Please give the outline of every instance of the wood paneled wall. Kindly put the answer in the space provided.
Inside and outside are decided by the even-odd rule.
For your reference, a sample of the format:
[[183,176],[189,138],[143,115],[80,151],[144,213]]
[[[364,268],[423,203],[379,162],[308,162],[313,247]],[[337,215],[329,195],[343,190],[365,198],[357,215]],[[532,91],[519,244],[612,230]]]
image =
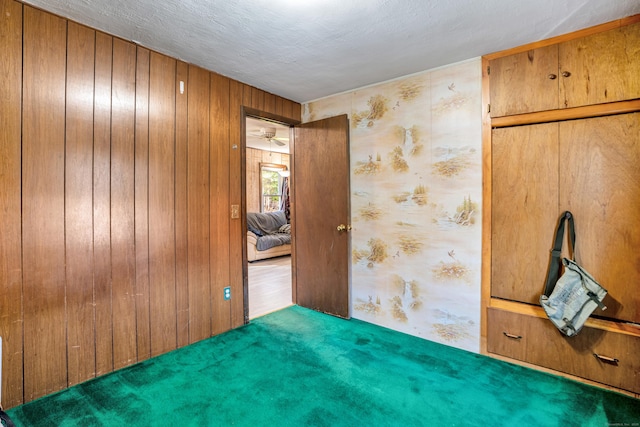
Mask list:
[[[244,324],[242,245],[242,220],[230,218],[230,205],[242,205],[242,107],[299,122],[299,104],[11,0],[0,0],[0,66],[4,77],[0,83],[0,333],[3,339],[2,404],[8,408]],[[232,286],[232,300],[223,301],[223,287]]]
[[261,204],[260,182],[261,178],[260,163],[269,163],[285,165],[290,171],[290,154],[272,152],[250,148],[246,148],[246,212],[260,212]]

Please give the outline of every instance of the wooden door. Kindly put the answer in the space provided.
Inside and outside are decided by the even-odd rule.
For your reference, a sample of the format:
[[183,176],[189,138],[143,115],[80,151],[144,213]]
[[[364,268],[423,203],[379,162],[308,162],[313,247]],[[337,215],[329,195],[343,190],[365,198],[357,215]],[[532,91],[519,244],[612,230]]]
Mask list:
[[574,107],[619,101],[640,98],[640,23],[565,42],[560,44],[558,53],[559,57],[560,108]]
[[490,62],[490,81],[491,117],[498,117],[531,112],[558,109],[558,45],[553,45],[495,59]]
[[298,305],[345,318],[349,318],[349,230],[338,231],[340,224],[348,228],[350,215],[349,206],[349,169],[348,118],[343,115],[295,126],[292,148],[292,182],[291,186],[292,208],[292,226],[294,238],[292,249],[294,298]]
[[640,193],[640,113],[621,115],[564,122],[560,124],[560,210],[569,210],[574,214],[576,230],[576,260],[609,292],[604,302],[607,307],[606,311],[597,310],[594,314],[614,319],[640,323],[640,211],[638,204]]
[[492,183],[492,296],[521,302],[537,304],[543,291],[558,215],[558,123],[494,129],[492,139]]

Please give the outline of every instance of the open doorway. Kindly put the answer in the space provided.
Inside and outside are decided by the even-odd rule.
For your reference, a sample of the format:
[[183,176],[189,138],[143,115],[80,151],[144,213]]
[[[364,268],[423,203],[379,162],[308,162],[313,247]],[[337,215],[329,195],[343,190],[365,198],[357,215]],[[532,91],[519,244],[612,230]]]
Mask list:
[[289,139],[291,130],[288,125],[252,116],[246,116],[245,174],[247,239],[248,315],[249,320],[280,309],[293,304],[292,288],[291,241],[289,206],[290,167],[291,163]]

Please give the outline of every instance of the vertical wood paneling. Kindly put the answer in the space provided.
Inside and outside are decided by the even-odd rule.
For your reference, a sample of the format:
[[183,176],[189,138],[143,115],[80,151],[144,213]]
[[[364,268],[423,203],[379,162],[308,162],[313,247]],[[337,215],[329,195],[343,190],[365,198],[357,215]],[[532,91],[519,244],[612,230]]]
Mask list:
[[284,99],[281,97],[276,95],[274,109],[274,114],[282,116],[283,114],[283,109]]
[[289,117],[296,120],[301,120],[302,118],[302,108],[301,104],[294,102],[292,102],[292,115]]
[[252,87],[251,90],[251,103],[249,106],[256,109],[263,111],[264,109],[264,92],[261,90],[254,87]]
[[284,98],[283,103],[282,115],[289,118],[294,118],[294,109],[293,105],[294,103],[289,100],[285,99]]
[[26,6],[24,10],[23,150],[22,201],[23,231],[24,364],[25,399],[30,400],[64,388],[67,383],[67,370],[65,316],[64,174],[66,21]]
[[110,189],[111,173],[110,165],[111,123],[111,87],[113,38],[97,31],[96,36],[95,71],[94,126],[93,179],[93,237],[95,317],[96,337],[95,347],[96,357],[96,370],[98,375],[113,371],[113,336],[111,288],[111,245],[110,232],[111,228],[110,205],[111,193]]
[[274,114],[275,114],[276,96],[270,93],[264,93],[264,106],[263,110],[269,113]]
[[209,225],[210,193],[209,108],[210,99],[209,88],[209,72],[200,68],[189,66],[189,73],[190,90],[189,94],[188,159],[188,198],[187,202],[188,212],[188,251],[189,255],[188,266],[189,299],[188,303],[190,331],[190,342],[198,341],[211,336],[211,319],[210,258],[210,229]]
[[[243,150],[241,150],[241,139],[242,119],[241,110],[242,106],[250,106],[252,87],[232,82],[230,96],[230,131],[229,142],[232,148],[230,152],[229,191],[231,205],[242,206],[242,181],[243,177],[242,162]],[[229,246],[230,256],[229,260],[231,295],[231,327],[235,328],[244,324],[244,281],[243,274],[244,268],[242,260],[243,254],[242,239],[243,229],[240,217],[230,221],[229,240]]]
[[[188,64],[178,61],[176,73],[176,120],[175,159],[176,171],[175,176],[176,254],[176,294],[177,316],[177,345],[180,347],[189,344],[189,289],[188,285],[187,216],[187,142],[188,98],[193,95],[189,92],[191,85],[188,78]],[[180,94],[180,81],[184,82],[184,93]]]
[[22,5],[12,0],[0,0],[0,40],[2,44],[0,51],[0,71],[3,77],[0,81],[0,150],[0,209],[2,216],[0,226],[0,334],[3,340],[2,365],[2,403],[8,407],[23,403],[22,290],[21,236],[21,102],[22,62]]
[[152,52],[150,56],[149,127],[149,240],[151,355],[154,356],[176,348],[176,297],[175,274],[176,265],[175,244],[175,89],[176,61],[168,57]]
[[137,47],[136,95],[135,153],[135,230],[136,252],[136,328],[138,360],[144,360],[150,357],[151,352],[150,347],[149,272],[148,193],[149,127],[149,67],[150,57],[149,50]]
[[93,124],[95,45],[95,31],[73,23],[69,23],[67,38],[66,140],[65,153],[65,211],[67,331],[68,384],[73,385],[95,376],[95,327],[94,320],[93,255]]
[[133,44],[114,38],[113,53],[111,145],[111,241],[112,273],[113,335],[114,369],[121,368],[137,361],[135,334],[130,333],[136,329],[135,302],[135,284],[134,175],[135,91],[136,49]]
[[[241,216],[231,220],[231,205],[242,207],[243,155],[241,141],[243,105],[277,115],[295,114],[299,105],[249,86],[134,45],[11,0],[0,0],[0,69],[5,77],[0,83],[0,150],[0,211],[4,212],[0,224],[0,333],[3,338],[3,404],[10,407],[159,354],[244,324],[244,278]],[[223,287],[232,286],[232,301],[223,301]],[[185,94],[179,94],[179,81],[185,81]]]
[[211,209],[210,214],[211,234],[210,257],[211,273],[212,333],[219,334],[231,328],[231,314],[229,301],[223,301],[223,288],[229,285],[229,240],[230,218],[229,175],[230,142],[229,144],[230,126],[229,120],[230,112],[230,93],[232,84],[237,94],[238,84],[223,76],[211,72],[210,79],[210,157],[211,161],[210,176],[211,183],[210,194]]
[[[239,83],[239,87],[241,88],[240,97],[238,100],[240,106],[246,106],[250,107],[252,104],[252,87],[241,83]],[[232,127],[235,126],[232,121]],[[233,111],[230,113],[233,114]]]

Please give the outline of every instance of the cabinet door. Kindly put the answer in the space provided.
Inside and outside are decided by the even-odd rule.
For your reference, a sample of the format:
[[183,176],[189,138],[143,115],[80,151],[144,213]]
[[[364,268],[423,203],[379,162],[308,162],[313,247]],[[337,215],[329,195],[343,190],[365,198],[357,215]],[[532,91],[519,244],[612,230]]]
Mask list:
[[640,23],[562,43],[559,46],[560,70],[559,76],[561,108],[572,107],[640,98]]
[[537,304],[543,291],[558,213],[558,123],[545,124],[495,129],[492,138],[492,263],[491,267],[492,277],[491,294],[495,297],[529,303]]
[[625,321],[640,322],[640,116],[640,112],[607,117],[569,121],[560,123],[560,208],[574,213],[576,229],[576,259],[609,293],[604,302],[608,309],[604,311],[596,310],[594,314]]
[[558,45],[553,45],[500,58],[490,61],[490,83],[491,117],[498,117],[531,112],[558,109]]

